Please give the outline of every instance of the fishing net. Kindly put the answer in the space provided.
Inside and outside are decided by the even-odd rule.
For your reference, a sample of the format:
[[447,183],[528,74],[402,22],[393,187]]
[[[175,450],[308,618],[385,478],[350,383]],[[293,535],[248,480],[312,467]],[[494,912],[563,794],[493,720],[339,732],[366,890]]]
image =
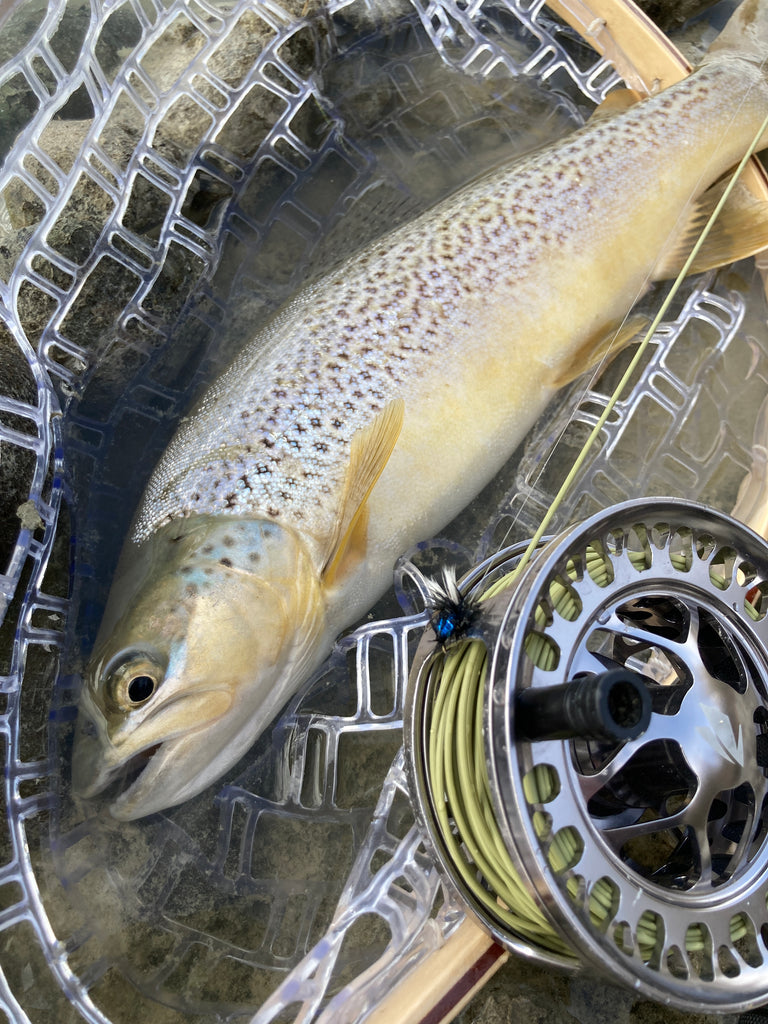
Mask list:
[[[621,370],[621,357],[596,380],[575,383],[535,428],[527,447],[445,536],[404,555],[392,590],[362,626],[339,642],[328,663],[226,779],[188,804],[142,822],[118,825],[72,801],[69,768],[80,669],[93,639],[119,548],[147,475],[188,405],[261,320],[310,277],[488,167],[577,127],[617,81],[614,72],[537,2],[339,2],[281,7],[270,1],[32,0],[12,5],[0,23],[0,528],[0,726],[5,770],[0,848],[0,1009],[16,1021],[359,1020],[409,967],[439,946],[463,915],[458,901],[442,884],[416,830],[400,754],[403,695],[410,653],[425,625],[420,575],[447,560],[466,568],[501,544],[528,536]],[[610,501],[647,493],[683,494],[729,509],[750,462],[752,428],[765,388],[764,297],[747,267],[687,283],[626,399],[615,410],[580,486],[560,512],[560,525]]]

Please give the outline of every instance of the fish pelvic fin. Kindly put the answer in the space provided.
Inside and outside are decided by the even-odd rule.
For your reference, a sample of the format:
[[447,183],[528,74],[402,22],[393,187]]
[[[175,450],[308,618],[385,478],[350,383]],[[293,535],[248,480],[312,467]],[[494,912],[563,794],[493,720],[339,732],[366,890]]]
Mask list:
[[613,321],[604,325],[587,338],[571,356],[567,364],[561,367],[559,372],[552,382],[554,387],[561,388],[583,374],[587,369],[615,356],[648,328],[651,319],[641,314],[635,314],[622,321]]
[[611,118],[626,111],[647,97],[636,90],[629,88],[618,88],[611,91],[606,97],[595,109],[590,116],[589,120],[590,124]]
[[[734,188],[725,205],[702,245],[690,269],[691,274],[727,265],[768,248],[768,202],[757,200],[745,186],[739,183]],[[721,180],[706,191],[691,207],[675,243],[663,253],[653,270],[654,281],[675,278],[681,270],[701,232],[727,187],[727,181]]]
[[376,416],[369,425],[357,431],[351,440],[350,455],[343,491],[341,511],[336,529],[330,539],[322,574],[324,586],[332,586],[361,561],[367,552],[368,497],[390,458],[402,428],[405,404],[402,399],[395,399],[387,404]]

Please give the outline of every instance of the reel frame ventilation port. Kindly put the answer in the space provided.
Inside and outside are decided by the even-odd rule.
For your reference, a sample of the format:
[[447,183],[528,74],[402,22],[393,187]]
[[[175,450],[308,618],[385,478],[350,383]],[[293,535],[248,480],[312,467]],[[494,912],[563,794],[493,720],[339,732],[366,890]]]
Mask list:
[[[459,584],[462,594],[480,601],[471,634],[446,651],[426,631],[415,654],[406,703],[406,753],[418,819],[443,873],[494,938],[515,954],[565,970],[588,964],[648,998],[688,1011],[737,1013],[768,1001],[768,544],[734,518],[694,503],[670,498],[651,498],[610,507],[542,544],[524,569],[502,590],[497,581],[520,563],[523,544],[476,568]],[[623,685],[616,695],[639,700],[624,736],[605,705],[615,673]]]

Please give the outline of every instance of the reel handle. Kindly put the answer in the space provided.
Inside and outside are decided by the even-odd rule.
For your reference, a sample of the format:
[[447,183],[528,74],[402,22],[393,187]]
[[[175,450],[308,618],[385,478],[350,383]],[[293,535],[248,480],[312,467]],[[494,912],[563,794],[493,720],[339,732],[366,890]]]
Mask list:
[[617,668],[597,675],[585,676],[559,685],[523,690],[515,699],[514,728],[516,738],[529,741],[578,738],[593,740],[623,741],[639,737],[648,727],[651,715],[651,699],[643,677],[627,669]]

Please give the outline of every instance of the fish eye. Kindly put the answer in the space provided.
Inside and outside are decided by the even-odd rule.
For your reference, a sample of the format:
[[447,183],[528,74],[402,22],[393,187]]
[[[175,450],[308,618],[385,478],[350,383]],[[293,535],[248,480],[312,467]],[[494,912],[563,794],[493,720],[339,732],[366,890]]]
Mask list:
[[157,682],[153,677],[146,674],[141,674],[130,679],[127,685],[127,695],[132,704],[141,704],[151,697],[156,687]]
[[157,690],[162,680],[165,671],[155,658],[145,652],[133,651],[123,652],[107,666],[103,676],[106,690],[113,705],[119,710],[129,710],[145,704]]

